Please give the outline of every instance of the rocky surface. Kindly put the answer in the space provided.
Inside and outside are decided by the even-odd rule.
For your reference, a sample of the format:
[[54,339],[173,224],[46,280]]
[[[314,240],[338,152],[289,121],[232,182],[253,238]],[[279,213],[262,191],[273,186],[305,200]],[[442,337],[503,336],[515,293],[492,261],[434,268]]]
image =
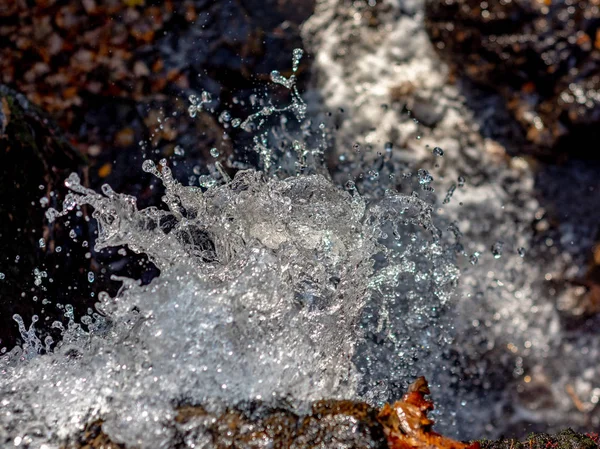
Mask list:
[[[426,416],[433,408],[433,403],[425,398],[429,391],[425,378],[420,378],[412,384],[401,400],[392,405],[386,404],[380,411],[364,403],[339,400],[325,400],[312,404],[309,414],[300,414],[285,406],[275,408],[263,403],[244,404],[238,407],[221,412],[209,411],[199,406],[180,406],[173,425],[177,431],[178,448],[190,448],[199,447],[215,449],[235,448],[244,449],[267,447],[285,449],[333,448],[378,449],[588,449],[598,449],[598,434],[579,434],[568,429],[555,435],[532,434],[525,441],[501,439],[497,441],[485,440],[469,443],[465,443],[446,438],[432,430],[433,421]],[[89,425],[77,440],[66,445],[62,449],[126,449],[124,445],[112,441],[102,430],[102,421],[97,421]]]
[[437,50],[458,73],[500,92],[506,101],[507,107],[523,127],[527,139],[531,144],[528,149],[542,155],[557,152],[597,158],[597,154],[590,146],[590,142],[597,141],[600,135],[600,96],[597,89],[600,84],[600,2],[593,0],[572,1],[568,0],[549,1],[527,0],[500,1],[458,0],[427,0],[426,5],[426,26]]
[[69,143],[60,131],[48,121],[46,114],[32,104],[22,95],[0,84],[0,164],[3,172],[0,188],[0,282],[0,347],[13,347],[17,327],[12,315],[19,313],[29,324],[34,313],[39,314],[48,329],[51,321],[61,318],[67,311],[58,304],[83,302],[76,310],[84,313],[89,302],[81,299],[89,296],[87,271],[91,269],[92,261],[84,255],[91,250],[82,246],[82,241],[87,239],[90,227],[83,217],[74,217],[71,226],[78,232],[73,238],[69,236],[69,230],[63,223],[49,226],[44,215],[46,206],[58,206],[65,196],[64,179],[71,171],[83,172],[86,161]]

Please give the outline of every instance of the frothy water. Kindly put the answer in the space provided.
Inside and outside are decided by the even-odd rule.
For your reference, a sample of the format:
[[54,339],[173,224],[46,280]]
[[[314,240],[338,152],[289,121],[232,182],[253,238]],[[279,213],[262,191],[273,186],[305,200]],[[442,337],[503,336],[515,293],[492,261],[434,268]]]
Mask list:
[[[311,401],[324,398],[359,399],[378,405],[398,398],[408,383],[421,374],[431,379],[441,428],[462,438],[492,437],[523,422],[595,424],[589,412],[600,399],[598,358],[600,343],[592,332],[566,330],[543,282],[566,265],[558,256],[548,262],[535,247],[531,225],[538,213],[530,168],[520,159],[499,163],[483,141],[473,138],[472,117],[455,91],[444,84],[444,67],[438,70],[419,21],[419,2],[401,2],[410,13],[400,13],[394,2],[382,2],[381,27],[357,29],[352,6],[345,12],[334,0],[321,2],[306,28],[316,42],[316,67],[326,99],[306,105],[295,87],[295,75],[302,52],[294,52],[291,78],[272,72],[272,82],[290,91],[290,105],[272,105],[267,96],[248,118],[221,113],[221,123],[253,134],[253,148],[260,158],[260,170],[242,169],[231,180],[217,147],[209,151],[215,160],[196,185],[186,186],[174,179],[167,160],[144,162],[143,169],[160,179],[165,188],[163,207],[138,210],[136,199],[103,186],[101,193],[84,188],[75,174],[66,181],[71,191],[62,211],[48,210],[48,218],[54,221],[89,204],[99,227],[96,250],[124,245],[149,257],[162,273],[147,286],[128,278],[115,298],[100,294],[97,310],[76,318],[70,305],[64,308],[69,323],[60,342],[38,340],[33,324],[16,317],[24,344],[0,358],[0,444],[52,448],[77,435],[89,423],[101,418],[104,430],[113,440],[144,448],[168,448],[174,441],[173,419],[179,404],[195,404],[216,410],[250,400],[287,404],[302,413]],[[416,86],[432,110],[414,105],[425,119],[432,115],[440,124],[424,131],[415,117],[382,106],[399,80]],[[211,107],[209,94],[189,98],[191,116]],[[346,117],[335,133],[337,116],[317,125],[318,105]],[[414,36],[415,44],[398,50],[398,43]],[[335,158],[337,166],[329,173],[324,158]],[[351,48],[349,55],[336,55],[339,46]],[[584,411],[575,411],[573,397],[579,398]],[[360,37],[360,45],[346,45]],[[330,147],[330,133],[338,140]]]
[[[172,422],[177,404],[196,404],[216,408],[249,400],[285,401],[302,413],[311,401],[324,398],[361,398],[359,384],[370,346],[365,343],[370,319],[377,330],[384,333],[397,318],[384,316],[392,303],[406,301],[405,327],[394,331],[396,349],[411,353],[410,339],[433,325],[439,309],[448,302],[460,274],[453,261],[456,251],[446,247],[432,217],[432,205],[415,195],[402,195],[392,190],[362,196],[354,184],[335,185],[321,164],[322,144],[312,147],[306,140],[293,140],[292,154],[281,154],[271,145],[283,126],[263,131],[267,116],[291,111],[301,120],[306,109],[296,89],[293,76],[289,80],[274,72],[273,81],[292,90],[292,104],[284,109],[266,106],[239,124],[256,133],[255,150],[260,154],[263,170],[239,170],[232,180],[217,164],[214,177],[202,187],[182,185],[174,179],[166,160],[144,162],[143,169],[159,178],[165,187],[164,208],[137,209],[135,197],[117,193],[104,184],[101,194],[84,187],[74,173],[65,182],[70,191],[60,212],[49,208],[47,218],[55,220],[89,204],[99,227],[96,250],[123,245],[150,258],[162,272],[149,286],[127,278],[115,298],[101,293],[96,313],[74,318],[72,307],[66,306],[69,323],[61,342],[40,341],[35,332],[36,317],[29,327],[16,315],[24,344],[0,358],[0,442],[50,448],[75,436],[89,423],[101,418],[104,430],[113,440],[144,448],[170,447],[173,436]],[[211,100],[208,96],[190,99],[192,116]],[[411,372],[395,374],[394,381],[410,380]],[[294,71],[302,53],[294,52]],[[423,334],[421,346],[433,343]],[[435,343],[443,347],[443,337]]]

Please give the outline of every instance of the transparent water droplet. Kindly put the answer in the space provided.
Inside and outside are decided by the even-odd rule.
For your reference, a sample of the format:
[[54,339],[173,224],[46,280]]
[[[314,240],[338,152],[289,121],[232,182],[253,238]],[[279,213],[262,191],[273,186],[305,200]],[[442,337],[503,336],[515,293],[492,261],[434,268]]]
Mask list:
[[45,239],[41,238],[40,238],[38,242],[40,248],[45,248],[46,246],[46,244]]
[[502,257],[504,244],[502,241],[498,241],[491,246],[491,252],[495,259],[498,259]]
[[203,176],[199,176],[198,181],[199,185],[203,187],[208,188],[212,187],[216,185],[216,181],[211,176],[205,175],[201,175]]
[[4,280],[6,276],[5,275],[3,272],[0,272],[0,280]]
[[55,249],[56,252],[59,253],[62,251],[62,247],[61,246],[57,246]]
[[178,156],[183,156],[185,155],[185,151],[181,146],[177,145],[174,149],[174,154]]
[[466,181],[466,180],[463,176],[459,176],[458,179],[458,187],[463,187],[465,185]]
[[521,247],[519,247],[517,251],[519,256],[521,257],[525,257],[526,253],[526,252],[525,248]]
[[384,149],[387,154],[390,154],[392,152],[393,148],[393,143],[391,142],[386,142],[384,146]]
[[433,177],[427,170],[423,169],[419,169],[418,172],[418,179],[420,184],[425,186],[431,183],[434,179]]
[[201,97],[202,103],[207,103],[212,101],[212,97],[210,93],[206,91],[204,91],[201,93]]
[[216,158],[219,157],[220,153],[218,149],[215,147],[214,147],[210,149],[210,153],[212,157]]
[[73,239],[75,239],[77,236],[75,230],[71,229],[69,232],[69,237]]
[[445,154],[444,153],[443,149],[439,147],[435,147],[434,149],[433,147],[432,154],[435,156],[441,157]]
[[348,180],[345,184],[345,188],[348,190],[354,190],[356,189],[356,185],[354,181],[350,180]]
[[301,48],[297,48],[293,50],[293,61],[292,59],[293,65],[293,71],[296,72],[299,66],[299,64],[304,53],[304,52]]
[[231,116],[229,112],[227,111],[223,111],[220,115],[219,117],[219,121],[222,123],[226,123],[230,121],[231,121]]
[[240,126],[241,122],[242,121],[238,118],[234,118],[231,123],[234,128],[236,128]]
[[478,263],[480,254],[479,252],[474,252],[471,256],[469,260],[472,265],[476,265]]
[[145,172],[152,172],[156,171],[156,167],[155,163],[151,160],[144,160],[142,164],[142,170]]
[[93,283],[95,279],[95,276],[93,272],[88,272],[87,276],[88,282]]

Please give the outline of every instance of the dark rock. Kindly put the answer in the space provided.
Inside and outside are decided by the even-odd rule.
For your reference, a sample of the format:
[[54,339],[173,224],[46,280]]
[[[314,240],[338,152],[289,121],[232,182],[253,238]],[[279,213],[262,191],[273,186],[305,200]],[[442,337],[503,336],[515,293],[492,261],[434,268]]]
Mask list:
[[[50,321],[61,318],[65,311],[57,308],[57,303],[72,304],[79,298],[88,296],[86,272],[91,266],[91,261],[84,256],[90,249],[82,247],[82,241],[87,239],[88,226],[83,217],[72,217],[71,226],[77,233],[76,240],[69,236],[69,230],[61,223],[49,225],[44,215],[46,209],[40,204],[40,200],[47,202],[48,206],[58,207],[65,193],[64,178],[74,171],[81,173],[86,161],[65,139],[43,112],[26,100],[24,96],[0,84],[0,102],[2,113],[0,117],[0,165],[2,172],[0,192],[0,271],[3,275],[0,281],[0,348],[14,345],[17,326],[13,319],[13,313],[22,315],[26,323],[30,323],[33,313],[44,314],[40,319]],[[36,269],[47,274],[38,276],[41,282],[34,282]],[[42,304],[46,299],[52,303]],[[41,238],[45,246],[40,247]]]
[[600,3],[596,0],[523,0],[499,1],[460,0],[426,0],[426,26],[435,46],[456,71],[480,83],[498,90],[506,100],[509,109],[521,124],[528,139],[539,154],[549,154],[555,151],[590,155],[589,145],[600,137],[600,95],[598,91],[600,84]]

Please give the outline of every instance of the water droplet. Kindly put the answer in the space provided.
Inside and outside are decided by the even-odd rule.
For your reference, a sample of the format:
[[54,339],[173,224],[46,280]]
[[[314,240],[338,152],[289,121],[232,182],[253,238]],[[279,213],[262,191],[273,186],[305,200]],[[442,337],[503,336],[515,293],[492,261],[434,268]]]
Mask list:
[[201,94],[201,99],[203,103],[207,103],[212,101],[212,97],[210,93],[206,91],[203,91]]
[[296,72],[299,66],[300,61],[304,53],[302,49],[298,48],[297,48],[293,50],[293,61],[292,59],[293,65],[293,71]]
[[432,150],[432,154],[435,156],[442,157],[444,155],[444,151],[440,147],[436,147]]
[[392,152],[393,148],[393,143],[391,142],[386,142],[384,146],[384,150],[389,154]]
[[210,152],[211,156],[215,158],[219,157],[220,154],[218,149],[214,147],[210,149]]
[[463,187],[465,185],[466,181],[466,180],[463,176],[459,176],[458,179],[458,187]]
[[181,146],[177,145],[174,149],[174,154],[178,156],[183,156],[185,155],[185,151]]
[[221,123],[225,123],[230,121],[231,120],[231,116],[229,112],[228,111],[224,111],[220,114],[219,119],[219,120]]
[[71,229],[69,232],[69,234],[70,238],[75,239],[77,235],[76,234],[75,230]]
[[6,276],[5,275],[3,272],[0,272],[0,280],[4,280]]
[[521,247],[517,250],[519,256],[521,257],[525,257],[526,253],[526,252],[525,248]]
[[472,265],[476,265],[478,263],[480,254],[479,252],[475,252],[471,255],[470,260],[469,260]]
[[88,272],[87,276],[88,282],[93,283],[95,279],[95,276],[93,272]]
[[145,160],[142,164],[142,170],[145,172],[152,172],[156,171],[156,167],[154,162],[151,160]]
[[434,179],[428,171],[424,169],[419,169],[418,171],[418,175],[419,183],[422,185],[426,186],[431,183]]
[[201,175],[203,176],[199,176],[198,181],[199,185],[203,187],[208,188],[213,186],[216,185],[216,181],[210,176],[206,175]]
[[504,244],[502,241],[498,241],[491,246],[491,252],[495,259],[497,259],[501,258],[503,251]]
[[44,239],[42,238],[40,238],[38,242],[40,248],[44,248],[46,247],[46,243]]
[[345,188],[348,190],[355,190],[356,188],[355,182],[351,180],[348,180],[345,184]]

